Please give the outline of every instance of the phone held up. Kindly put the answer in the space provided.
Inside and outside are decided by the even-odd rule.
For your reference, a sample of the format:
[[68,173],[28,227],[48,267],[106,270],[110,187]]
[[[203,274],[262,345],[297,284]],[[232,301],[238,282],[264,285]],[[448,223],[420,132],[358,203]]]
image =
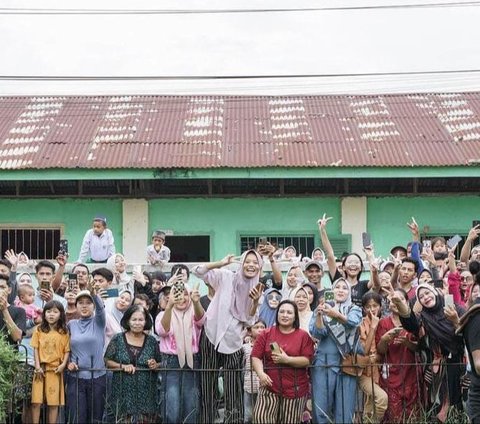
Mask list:
[[68,255],[68,240],[66,239],[62,239],[60,240],[59,249],[59,254],[64,256]]
[[280,354],[281,352],[281,350],[277,342],[273,342],[271,343],[270,344],[270,348],[272,352],[273,353]]
[[368,248],[372,243],[370,234],[366,232],[363,232],[362,235],[362,240],[363,246],[364,248]]
[[69,274],[68,275],[68,281],[67,290],[69,291],[73,291],[77,286],[78,282],[77,278],[77,274],[71,273]]

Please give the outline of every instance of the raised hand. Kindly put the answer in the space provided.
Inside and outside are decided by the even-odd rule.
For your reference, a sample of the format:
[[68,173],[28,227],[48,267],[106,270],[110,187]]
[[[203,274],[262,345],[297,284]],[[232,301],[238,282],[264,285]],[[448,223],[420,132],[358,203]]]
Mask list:
[[199,283],[197,282],[194,287],[190,295],[191,299],[193,303],[198,303],[200,300]]
[[479,224],[470,229],[469,234],[468,232],[467,240],[472,241],[479,237],[480,233],[480,224]]
[[234,262],[234,257],[236,257],[232,254],[228,254],[228,255],[224,257],[221,261],[222,266],[226,266]]
[[412,221],[409,223],[407,223],[407,225],[411,232],[414,241],[419,241],[419,227],[414,217],[411,217]]
[[325,212],[322,217],[317,222],[319,229],[325,229],[327,225],[328,221],[329,221],[334,218],[330,217],[327,217]]
[[12,271],[15,271],[18,261],[18,259],[13,249],[10,249],[5,252],[5,259],[6,259],[11,263],[12,267]]
[[253,300],[254,302],[258,302],[263,292],[263,284],[260,284],[255,287],[252,288],[249,293],[249,298]]

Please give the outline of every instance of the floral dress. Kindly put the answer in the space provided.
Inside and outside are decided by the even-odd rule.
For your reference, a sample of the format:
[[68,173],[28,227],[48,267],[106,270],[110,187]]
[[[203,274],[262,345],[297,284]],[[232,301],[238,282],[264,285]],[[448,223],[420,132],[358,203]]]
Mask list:
[[112,390],[112,399],[110,407],[113,408],[113,413],[118,417],[127,416],[156,414],[157,410],[157,372],[146,370],[148,367],[147,361],[154,358],[157,363],[161,360],[158,344],[153,336],[146,335],[142,347],[133,346],[128,344],[125,333],[119,333],[112,337],[105,354],[105,359],[114,361],[121,364],[131,364],[138,368],[134,374],[128,374],[124,372],[117,371],[113,373]]

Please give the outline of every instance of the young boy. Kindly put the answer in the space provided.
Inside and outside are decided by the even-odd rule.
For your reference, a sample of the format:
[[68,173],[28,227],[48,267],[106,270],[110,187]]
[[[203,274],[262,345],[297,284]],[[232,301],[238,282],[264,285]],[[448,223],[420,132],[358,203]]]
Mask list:
[[93,221],[93,228],[87,231],[84,237],[77,262],[81,263],[85,263],[86,259],[89,258],[90,262],[99,263],[106,263],[109,257],[115,254],[114,238],[111,230],[107,228],[107,221],[105,216],[96,216]]
[[155,230],[152,235],[152,244],[148,246],[146,251],[147,257],[147,262],[153,265],[163,266],[170,261],[170,250],[165,244],[165,232],[159,230]]

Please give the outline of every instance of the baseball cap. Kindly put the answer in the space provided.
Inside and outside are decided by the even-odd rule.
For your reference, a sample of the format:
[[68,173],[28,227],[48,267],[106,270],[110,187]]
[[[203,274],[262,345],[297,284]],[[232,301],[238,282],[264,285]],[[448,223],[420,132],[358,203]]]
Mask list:
[[320,270],[323,271],[323,267],[321,263],[319,261],[311,260],[305,264],[305,268],[303,269],[307,270],[310,267],[314,265],[319,267]]
[[89,290],[81,290],[76,296],[75,301],[75,305],[79,300],[79,299],[83,297],[88,297],[93,303],[93,298]]
[[166,233],[160,230],[154,230],[152,234],[152,238],[160,238],[164,240],[165,240],[166,234]]
[[96,215],[93,220],[96,221],[100,221],[104,223],[106,226],[107,222],[107,218],[105,216],[101,215]]

